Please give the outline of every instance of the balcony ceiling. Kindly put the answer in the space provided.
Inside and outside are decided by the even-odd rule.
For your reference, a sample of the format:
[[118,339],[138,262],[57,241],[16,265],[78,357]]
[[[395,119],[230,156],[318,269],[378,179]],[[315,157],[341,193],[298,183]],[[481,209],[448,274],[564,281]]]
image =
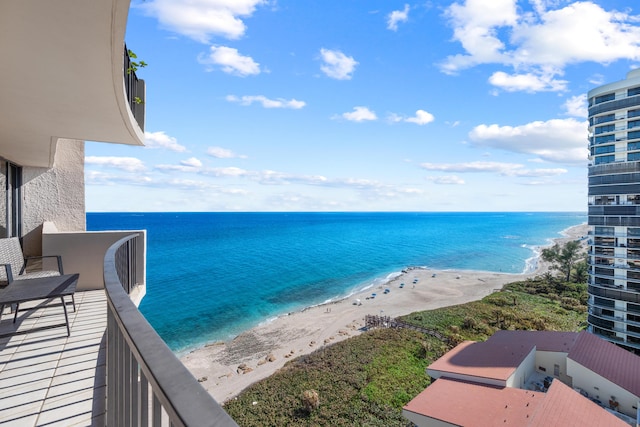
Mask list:
[[52,167],[58,138],[99,141],[135,145],[143,145],[143,133],[131,113],[125,93],[123,74],[123,45],[130,0],[19,0],[0,2],[0,107],[0,155],[22,166]]

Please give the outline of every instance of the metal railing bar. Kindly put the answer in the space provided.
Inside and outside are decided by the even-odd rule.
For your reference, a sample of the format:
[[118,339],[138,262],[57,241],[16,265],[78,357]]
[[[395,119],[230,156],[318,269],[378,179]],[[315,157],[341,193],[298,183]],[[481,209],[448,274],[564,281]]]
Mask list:
[[[122,340],[127,343],[128,350],[137,361],[153,392],[153,425],[157,425],[156,412],[156,400],[168,417],[175,426],[192,426],[196,427],[217,426],[238,426],[209,394],[172,352],[138,310],[123,288],[117,273],[116,254],[118,248],[138,234],[126,237],[113,244],[106,253],[104,264],[104,279],[109,311],[113,313],[114,321]],[[123,371],[120,357],[115,357],[119,372]],[[116,407],[116,411],[123,408]]]

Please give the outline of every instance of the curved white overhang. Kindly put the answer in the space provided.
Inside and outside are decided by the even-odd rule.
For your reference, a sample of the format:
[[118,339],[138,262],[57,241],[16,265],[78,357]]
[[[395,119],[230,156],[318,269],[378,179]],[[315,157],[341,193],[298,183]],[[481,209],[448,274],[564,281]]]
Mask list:
[[124,40],[130,0],[21,0],[0,2],[0,156],[24,166],[52,167],[58,138],[98,141],[143,146],[144,134],[132,114],[125,91],[124,80]]

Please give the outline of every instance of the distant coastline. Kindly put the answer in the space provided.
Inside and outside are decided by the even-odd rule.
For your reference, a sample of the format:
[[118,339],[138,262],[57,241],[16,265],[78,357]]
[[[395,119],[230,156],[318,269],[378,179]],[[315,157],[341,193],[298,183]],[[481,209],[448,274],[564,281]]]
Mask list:
[[539,249],[561,230],[586,221],[586,214],[569,212],[531,213],[376,213],[358,212],[350,213],[152,213],[87,214],[88,230],[113,229],[147,229],[147,294],[140,307],[142,313],[171,348],[178,352],[200,347],[209,342],[230,340],[247,330],[285,314],[337,301],[382,285],[399,274],[406,266],[418,266],[433,269],[483,270],[516,274],[533,271]]
[[[437,270],[424,267],[406,267],[400,274],[375,287],[350,296],[327,303],[312,306],[280,316],[240,334],[231,341],[213,343],[181,355],[181,360],[202,383],[215,399],[222,402],[232,398],[253,383],[271,375],[281,368],[288,359],[310,353],[319,348],[361,333],[364,316],[369,314],[395,317],[417,311],[460,304],[479,299],[501,288],[508,283],[545,273],[550,266],[540,260],[534,273],[501,273],[465,270]],[[563,243],[572,240],[584,240],[588,227],[585,223],[565,229],[563,235],[548,244]]]

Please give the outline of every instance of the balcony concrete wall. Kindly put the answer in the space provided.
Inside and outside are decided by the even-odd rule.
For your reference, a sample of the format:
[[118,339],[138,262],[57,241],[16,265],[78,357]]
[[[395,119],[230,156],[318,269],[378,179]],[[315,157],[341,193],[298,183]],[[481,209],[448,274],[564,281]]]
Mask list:
[[23,250],[26,255],[40,255],[43,249],[42,244],[42,228],[45,221],[53,222],[58,231],[84,231],[86,226],[84,176],[84,141],[62,139],[57,142],[53,168],[44,168],[23,166],[22,202],[23,206]]
[[136,262],[137,268],[137,276],[134,282],[145,287],[146,283],[146,230],[126,231],[76,232],[58,231],[53,223],[45,223],[42,237],[43,255],[61,255],[65,273],[79,273],[78,290],[86,290],[99,289],[104,287],[103,269],[105,253],[112,244],[124,237],[134,233],[140,233],[141,237],[138,241]]

